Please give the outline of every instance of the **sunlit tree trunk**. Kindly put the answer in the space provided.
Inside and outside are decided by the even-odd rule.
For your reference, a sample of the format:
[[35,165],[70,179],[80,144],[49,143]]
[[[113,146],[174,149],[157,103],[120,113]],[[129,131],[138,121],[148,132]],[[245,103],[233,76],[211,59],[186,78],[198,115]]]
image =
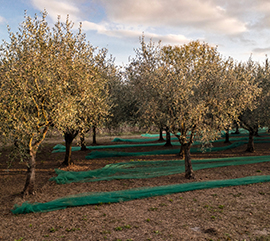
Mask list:
[[22,193],[24,195],[34,194],[35,192],[35,178],[36,160],[36,151],[34,150],[30,150],[30,157],[28,163],[26,178],[25,186]]
[[81,131],[80,134],[80,141],[81,151],[86,151],[87,149],[85,141],[85,136],[83,131]]

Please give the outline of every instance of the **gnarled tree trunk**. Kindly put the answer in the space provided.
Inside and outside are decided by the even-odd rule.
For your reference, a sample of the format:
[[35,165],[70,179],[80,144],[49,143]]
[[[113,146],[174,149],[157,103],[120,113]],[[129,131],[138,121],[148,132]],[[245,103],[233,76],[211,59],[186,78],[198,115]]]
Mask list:
[[182,145],[181,145],[179,153],[176,155],[179,156],[181,158],[185,157],[184,156],[184,151],[182,147]]
[[24,195],[34,194],[35,192],[35,177],[36,159],[36,151],[34,150],[30,150],[30,158],[28,164],[26,178],[25,186],[22,193]]
[[85,136],[83,131],[81,131],[80,134],[80,141],[81,151],[86,151],[87,149],[85,142]]
[[71,154],[72,150],[71,152],[72,143],[75,138],[78,134],[78,131],[72,131],[64,133],[66,149],[65,158],[63,163],[61,164],[67,166],[68,166],[72,164],[71,158]]
[[185,160],[185,178],[190,179],[194,179],[195,177],[195,176],[192,166],[190,152],[190,145],[189,143],[187,144],[182,144],[183,152],[184,150]]

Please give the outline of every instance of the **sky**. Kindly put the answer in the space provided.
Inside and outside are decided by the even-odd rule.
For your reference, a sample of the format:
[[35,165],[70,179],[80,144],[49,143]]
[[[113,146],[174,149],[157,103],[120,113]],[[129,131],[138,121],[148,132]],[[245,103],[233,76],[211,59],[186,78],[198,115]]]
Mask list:
[[144,33],[146,43],[151,39],[155,42],[161,41],[162,45],[182,45],[194,40],[206,42],[213,46],[218,46],[218,50],[225,58],[231,57],[237,61],[247,61],[251,55],[254,61],[264,62],[266,55],[270,57],[270,0],[161,0],[0,0],[0,40],[9,41],[7,27],[8,24],[12,32],[17,32],[19,25],[24,19],[24,11],[27,10],[27,14],[33,17],[36,12],[39,16],[45,8],[48,13],[47,19],[52,27],[60,14],[62,22],[66,20],[67,14],[74,23],[74,29],[78,28],[80,22],[82,23],[83,31],[92,45],[101,48],[107,48],[109,53],[115,58],[115,63],[121,66],[129,63],[129,57],[135,57],[134,49],[140,48],[139,39]]

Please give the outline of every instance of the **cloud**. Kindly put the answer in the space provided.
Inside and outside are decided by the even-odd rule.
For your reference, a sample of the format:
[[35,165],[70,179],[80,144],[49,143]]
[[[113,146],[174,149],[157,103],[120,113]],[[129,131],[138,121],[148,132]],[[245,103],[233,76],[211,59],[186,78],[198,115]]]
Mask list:
[[268,52],[270,52],[270,47],[265,47],[267,48],[254,48],[252,51],[252,52],[257,53],[264,54]]
[[136,29],[126,29],[125,26],[121,25],[117,25],[117,26],[112,24],[106,23],[97,24],[92,22],[87,21],[83,21],[83,29],[86,30],[92,30],[96,31],[100,34],[106,35],[111,37],[124,38],[134,38],[138,39],[138,37],[142,36],[143,33],[146,38],[150,38],[154,41],[157,42],[161,40],[163,44],[181,44],[189,42],[190,40],[183,35],[179,34],[174,34],[162,35],[154,33],[147,31],[143,31]]
[[212,31],[216,33],[229,34],[237,34],[245,32],[247,30],[245,22],[241,21],[234,16],[230,16],[224,7],[217,5],[215,1],[193,0],[194,1],[186,0],[140,0],[124,0],[126,1],[118,0],[109,0],[111,1],[101,0],[105,9],[106,9],[109,20],[119,24],[126,24],[134,26],[138,25],[142,25],[150,27],[156,27],[165,26],[175,28],[188,28],[199,29],[205,31]]
[[59,14],[62,18],[66,18],[67,15],[69,15],[71,20],[74,22],[78,21],[80,14],[80,9],[75,5],[76,1],[60,0],[31,0],[32,5],[37,9],[41,11],[46,10],[51,18],[55,21],[56,21]]

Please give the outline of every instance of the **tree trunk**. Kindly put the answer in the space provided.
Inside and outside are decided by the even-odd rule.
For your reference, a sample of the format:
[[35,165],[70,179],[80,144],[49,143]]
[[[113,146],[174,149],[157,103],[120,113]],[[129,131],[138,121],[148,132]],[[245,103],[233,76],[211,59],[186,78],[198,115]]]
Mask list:
[[190,144],[183,144],[182,146],[184,151],[185,159],[185,178],[190,179],[194,179],[195,177],[191,162],[190,149]]
[[30,158],[27,169],[26,180],[24,189],[22,193],[24,195],[30,195],[35,193],[35,189],[34,191],[35,185],[35,177],[36,159],[36,151],[32,150],[30,150]]
[[171,141],[171,136],[169,130],[168,126],[167,128],[166,126],[166,142],[164,146],[172,146]]
[[225,143],[231,143],[229,139],[229,129],[226,129],[225,138],[224,144]]
[[163,128],[160,128],[159,131],[159,137],[158,141],[161,142],[165,141],[164,140],[163,135]]
[[236,121],[235,127],[236,125],[236,131],[232,134],[240,134],[239,127],[239,125]]
[[258,134],[259,128],[257,125],[254,129],[255,129],[254,134],[254,136],[259,137],[260,137],[259,132]]
[[78,132],[79,131],[71,131],[73,132],[68,132],[64,133],[66,149],[65,158],[63,163],[61,164],[67,166],[68,166],[72,164],[71,157],[71,151],[72,143],[75,137],[77,136]]
[[93,126],[92,131],[93,129],[93,140],[92,145],[97,145],[96,138],[96,126]]
[[178,157],[183,158],[184,156],[184,151],[182,145],[181,145],[179,153],[177,155]]
[[246,151],[249,152],[254,152],[254,132],[253,130],[249,130],[249,140],[248,142]]
[[85,136],[83,132],[80,132],[80,141],[81,151],[86,151],[87,150],[85,142]]

